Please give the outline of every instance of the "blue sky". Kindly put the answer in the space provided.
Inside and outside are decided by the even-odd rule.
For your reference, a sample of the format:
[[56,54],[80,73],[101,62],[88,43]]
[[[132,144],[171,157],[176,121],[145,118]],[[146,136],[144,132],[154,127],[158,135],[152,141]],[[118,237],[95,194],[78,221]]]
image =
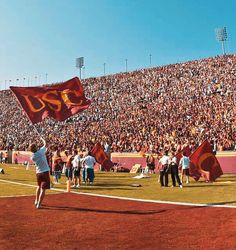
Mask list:
[[66,80],[80,74],[75,65],[75,58],[84,56],[85,60],[85,68],[82,72],[82,78],[104,75],[104,63],[106,63],[106,75],[126,71],[125,59],[127,59],[127,66],[129,71],[150,66],[150,53],[152,66],[156,66],[214,56],[222,54],[221,45],[216,41],[214,28],[227,26],[228,38],[226,45],[226,52],[231,54],[236,52],[236,1],[231,0],[225,1],[211,0],[99,0],[0,0],[0,75],[1,89],[13,85],[33,85]]

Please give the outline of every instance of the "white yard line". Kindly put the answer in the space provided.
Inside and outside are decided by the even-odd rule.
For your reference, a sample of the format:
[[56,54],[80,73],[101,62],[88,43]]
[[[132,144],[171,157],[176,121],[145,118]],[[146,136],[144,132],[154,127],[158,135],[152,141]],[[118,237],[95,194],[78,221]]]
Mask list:
[[[206,207],[226,208],[236,208],[236,206],[223,205],[211,204],[190,203],[184,202],[174,202],[170,201],[154,200],[149,200],[133,198],[123,197],[116,196],[104,195],[98,194],[86,193],[71,191],[70,193],[82,195],[99,197],[106,198],[116,199],[123,200],[132,201],[143,202],[152,203],[165,204],[176,205],[187,206]],[[35,185],[22,183],[5,180],[0,179],[1,182],[3,182],[18,185],[32,187],[38,187]],[[52,190],[66,193],[67,191],[64,189],[52,188],[49,190]],[[4,197],[0,197],[1,198],[3,198],[8,197],[6,196]],[[28,196],[26,195],[21,195],[24,196]],[[13,197],[15,196],[11,196],[9,197]]]

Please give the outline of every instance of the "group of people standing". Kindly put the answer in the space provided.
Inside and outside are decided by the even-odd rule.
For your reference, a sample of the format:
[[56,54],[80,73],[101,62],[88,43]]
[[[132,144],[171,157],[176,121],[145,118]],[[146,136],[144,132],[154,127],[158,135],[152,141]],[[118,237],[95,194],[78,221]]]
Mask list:
[[[162,186],[168,187],[169,177],[169,172],[171,175],[172,183],[172,187],[176,187],[176,181],[181,189],[183,186],[183,179],[185,175],[186,177],[186,184],[190,183],[189,182],[189,172],[190,160],[188,156],[187,156],[185,152],[182,153],[182,156],[178,164],[178,160],[176,156],[175,157],[175,152],[173,151],[169,154],[168,150],[166,150],[163,155],[160,159],[158,163],[158,169],[160,172],[160,183],[162,187],[164,187]],[[181,170],[181,179],[179,176],[179,170]]]
[[59,180],[61,176],[62,171],[63,172],[68,180],[70,180],[73,184],[72,188],[79,188],[81,184],[81,177],[83,178],[83,182],[86,184],[93,184],[95,175],[94,174],[94,166],[96,162],[95,158],[92,156],[90,152],[88,152],[85,156],[83,153],[76,151],[78,150],[73,150],[73,152],[67,151],[65,151],[62,155],[62,152],[58,149],[56,149],[52,156],[52,174],[54,178],[54,184],[59,184]]

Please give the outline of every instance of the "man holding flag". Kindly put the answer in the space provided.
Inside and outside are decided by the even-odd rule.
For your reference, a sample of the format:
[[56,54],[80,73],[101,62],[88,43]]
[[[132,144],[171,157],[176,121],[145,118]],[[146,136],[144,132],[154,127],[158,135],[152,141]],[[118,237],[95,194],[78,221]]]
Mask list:
[[45,195],[46,189],[50,189],[50,178],[49,173],[50,169],[47,161],[45,153],[46,153],[46,144],[45,140],[42,138],[40,139],[43,141],[43,145],[44,146],[39,149],[37,147],[34,143],[30,145],[30,150],[33,154],[31,158],[35,164],[36,166],[36,172],[37,182],[38,186],[36,190],[36,194],[35,205],[37,209],[41,208],[43,199],[44,199]]
[[[84,92],[83,87],[78,77],[75,77],[63,83],[39,87],[26,87],[10,86],[11,91],[13,92],[23,110],[24,110],[33,125],[42,121],[46,118],[49,117],[53,118],[58,121],[63,121],[72,116],[88,108],[91,103],[91,101],[86,98]],[[30,145],[30,150],[33,154],[32,159],[36,166],[36,173],[38,185],[36,192],[36,197],[35,202],[36,208],[40,208],[45,195],[46,189],[50,189],[50,180],[49,173],[50,169],[45,155],[46,149],[46,141],[42,138],[44,144],[42,148],[38,149],[37,145],[34,143]],[[34,127],[38,134],[40,135],[36,128]]]

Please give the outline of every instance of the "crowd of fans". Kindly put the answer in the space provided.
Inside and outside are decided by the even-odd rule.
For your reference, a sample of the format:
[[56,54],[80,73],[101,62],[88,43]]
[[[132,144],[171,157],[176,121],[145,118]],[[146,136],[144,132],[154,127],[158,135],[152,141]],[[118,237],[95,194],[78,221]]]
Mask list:
[[[177,150],[187,144],[195,148],[206,138],[216,146],[218,151],[227,150],[235,150],[236,136],[236,55],[226,55],[213,58],[198,60],[153,68],[142,69],[136,71],[82,80],[86,97],[92,100],[91,106],[85,111],[70,118],[63,122],[59,122],[48,119],[36,125],[40,132],[52,147],[56,146],[66,149],[71,149],[77,147],[84,149],[89,148],[96,142],[109,144],[114,152],[140,152],[160,153],[165,148],[173,147]],[[12,94],[10,90],[0,91],[0,149],[26,150],[31,142],[38,141],[37,131],[29,121]]]

